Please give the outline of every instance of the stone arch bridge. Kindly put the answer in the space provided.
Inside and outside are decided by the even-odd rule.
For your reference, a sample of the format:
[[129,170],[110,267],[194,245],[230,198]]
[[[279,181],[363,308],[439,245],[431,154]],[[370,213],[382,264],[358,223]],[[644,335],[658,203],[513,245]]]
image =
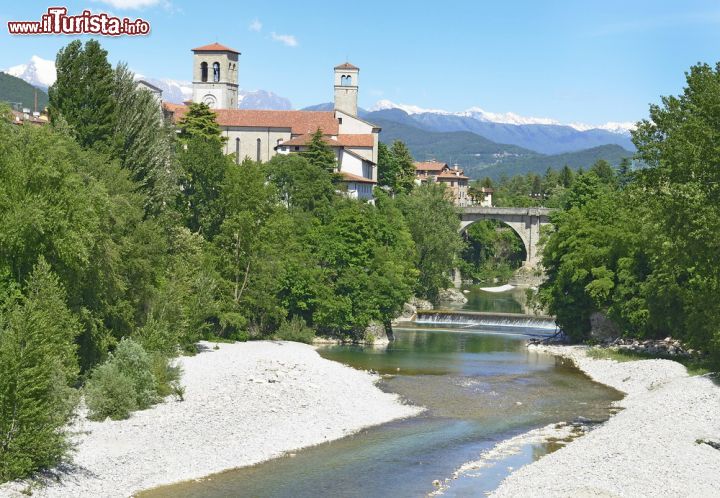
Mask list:
[[473,206],[460,208],[461,226],[460,230],[462,234],[469,226],[478,221],[485,220],[497,220],[507,225],[518,234],[524,245],[526,253],[525,267],[533,268],[539,263],[538,244],[540,236],[540,226],[550,224],[549,215],[553,210],[549,208],[532,207],[527,208],[487,207]]

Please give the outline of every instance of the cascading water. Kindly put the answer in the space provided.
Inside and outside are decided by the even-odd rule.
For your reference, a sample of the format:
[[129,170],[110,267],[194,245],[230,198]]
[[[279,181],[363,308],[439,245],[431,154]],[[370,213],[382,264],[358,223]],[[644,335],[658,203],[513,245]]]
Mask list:
[[418,313],[414,323],[418,325],[441,325],[499,329],[508,330],[524,335],[533,336],[546,336],[553,335],[559,330],[552,317],[503,313],[486,313],[454,311],[427,311]]

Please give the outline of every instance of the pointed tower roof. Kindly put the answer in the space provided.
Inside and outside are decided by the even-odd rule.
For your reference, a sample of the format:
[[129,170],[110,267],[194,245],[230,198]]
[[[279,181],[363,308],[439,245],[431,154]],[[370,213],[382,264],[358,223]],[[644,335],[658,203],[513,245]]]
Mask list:
[[214,41],[214,43],[202,46],[192,49],[193,52],[213,52],[222,51],[235,53],[240,55],[240,52],[238,51],[218,43]]
[[335,69],[359,70],[359,68],[348,62],[345,62],[345,63],[335,66],[334,70]]

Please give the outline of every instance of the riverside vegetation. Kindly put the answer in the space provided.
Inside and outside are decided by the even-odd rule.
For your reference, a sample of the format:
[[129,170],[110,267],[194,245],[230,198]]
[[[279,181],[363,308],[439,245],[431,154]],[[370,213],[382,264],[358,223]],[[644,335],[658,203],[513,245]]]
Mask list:
[[[376,205],[344,198],[334,170],[334,157],[317,132],[307,152],[274,158],[263,165],[222,155],[222,136],[212,113],[205,105],[192,105],[177,131],[167,124],[151,94],[136,88],[132,74],[123,64],[113,69],[98,42],[91,40],[83,44],[75,40],[57,54],[57,81],[49,91],[52,127],[16,126],[0,118],[0,480],[11,480],[57,464],[68,458],[67,427],[82,393],[93,418],[122,418],[171,394],[183,397],[173,356],[194,353],[197,340],[284,338],[308,342],[316,334],[359,339],[372,321],[388,324],[412,295],[435,301],[465,244],[458,235],[459,219],[441,186],[415,187],[408,179],[412,159],[401,142],[381,151]],[[718,153],[711,145],[720,138],[720,74],[704,64],[691,69],[685,94],[651,108],[651,121],[643,122],[633,136],[647,170],[619,175],[601,165],[567,183],[558,175],[556,230],[547,236],[543,259],[549,277],[539,296],[571,338],[588,338],[590,314],[600,310],[616,321],[629,336],[649,337],[673,335],[717,356],[720,346],[719,271],[713,259],[718,252]]]
[[122,64],[112,68],[100,44],[72,42],[57,54],[57,82],[49,89],[51,127],[16,126],[3,108],[0,129],[0,481],[11,480],[57,464],[69,457],[67,426],[82,394],[92,419],[123,418],[172,394],[183,397],[173,356],[194,353],[196,341],[277,338],[310,342],[315,334],[361,340],[371,320],[388,325],[411,295],[432,299],[449,283],[447,276],[462,242],[458,235],[459,219],[440,187],[415,188],[407,179],[407,164],[413,161],[401,143],[383,151],[382,177],[388,191],[378,190],[375,205],[346,198],[334,172],[335,159],[318,130],[309,149],[299,155],[279,156],[262,165],[245,158],[240,165],[222,153],[223,140],[213,114],[205,105],[193,105],[177,131],[165,122],[154,97],[135,86],[133,74]]

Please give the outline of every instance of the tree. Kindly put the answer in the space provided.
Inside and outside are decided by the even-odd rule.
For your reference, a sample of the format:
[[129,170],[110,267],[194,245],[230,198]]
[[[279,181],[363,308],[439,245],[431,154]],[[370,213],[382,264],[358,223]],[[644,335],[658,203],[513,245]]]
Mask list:
[[414,161],[407,146],[400,140],[394,141],[390,150],[395,176],[392,187],[395,193],[408,193],[412,191],[415,185],[415,170]]
[[334,172],[337,166],[336,156],[333,151],[325,142],[322,130],[318,128],[313,134],[311,139],[306,148],[298,154],[307,160],[311,165],[324,170],[330,173]]
[[186,145],[193,139],[203,140],[209,142],[219,149],[227,141],[227,137],[222,136],[221,129],[217,122],[215,113],[204,103],[191,103],[185,115],[179,120],[178,125],[180,130],[179,139],[181,144]]
[[460,221],[455,208],[445,195],[445,189],[443,185],[429,184],[417,188],[409,195],[401,196],[398,200],[416,247],[415,265],[419,272],[416,294],[436,302],[440,289],[446,288],[450,283],[448,275],[455,268],[457,256],[464,245],[459,234]]
[[79,40],[75,40],[59,51],[56,58],[57,80],[49,89],[49,113],[54,124],[62,118],[74,131],[78,143],[84,147],[95,147],[99,150],[108,151],[113,147],[114,138],[116,103],[114,97],[114,76],[112,68],[107,59],[107,53],[96,40],[88,40],[83,46]]
[[652,220],[658,235],[657,268],[650,283],[652,308],[650,320],[657,327],[666,320],[678,328],[690,344],[713,351],[720,357],[720,334],[716,325],[720,317],[720,303],[716,297],[720,289],[720,271],[717,264],[717,255],[720,251],[717,234],[720,230],[720,153],[715,145],[720,138],[720,65],[697,64],[686,75],[687,86],[679,96],[662,97],[662,105],[651,105],[649,118],[640,122],[632,140],[638,149],[638,158],[650,166],[636,173],[637,180],[646,193],[643,202],[653,201],[654,210]]
[[36,470],[56,465],[64,458],[69,448],[64,427],[68,422],[77,399],[71,386],[78,373],[75,338],[80,331],[79,323],[66,306],[64,289],[46,261],[40,257],[23,289],[14,286],[3,296],[0,305],[0,482],[24,476]]
[[378,145],[378,162],[377,166],[378,174],[378,186],[392,189],[394,184],[395,172],[394,164],[392,160],[392,156],[386,144],[381,141]]
[[117,118],[115,122],[113,155],[119,159],[122,167],[130,171],[132,179],[137,182],[147,196],[146,211],[156,214],[172,206],[172,202],[178,194],[177,189],[178,173],[175,159],[173,155],[173,132],[164,122],[161,106],[149,91],[138,88],[134,75],[125,65],[121,64],[115,69],[115,90],[114,97],[117,104]]
[[569,188],[573,182],[574,176],[572,169],[566,164],[561,170],[559,176],[559,181],[562,186],[566,188]]
[[333,178],[327,169],[311,163],[306,157],[296,154],[276,155],[266,164],[267,176],[276,188],[281,202],[291,210],[309,211],[314,212],[329,205],[330,201],[335,195],[335,188],[332,182]]
[[615,170],[610,163],[602,159],[600,159],[594,163],[588,172],[593,173],[600,179],[600,181],[608,185],[614,185],[617,181],[616,174]]
[[378,159],[378,185],[389,187],[395,194],[408,193],[414,188],[415,172],[414,161],[407,146],[401,141],[395,140],[390,149],[383,143],[379,144]]
[[193,231],[202,233],[209,241],[216,235],[222,222],[221,206],[218,202],[222,183],[227,169],[231,162],[223,153],[218,140],[188,131],[188,139],[178,152],[178,158],[180,166],[180,193],[178,197],[178,209],[184,218],[186,226]]

